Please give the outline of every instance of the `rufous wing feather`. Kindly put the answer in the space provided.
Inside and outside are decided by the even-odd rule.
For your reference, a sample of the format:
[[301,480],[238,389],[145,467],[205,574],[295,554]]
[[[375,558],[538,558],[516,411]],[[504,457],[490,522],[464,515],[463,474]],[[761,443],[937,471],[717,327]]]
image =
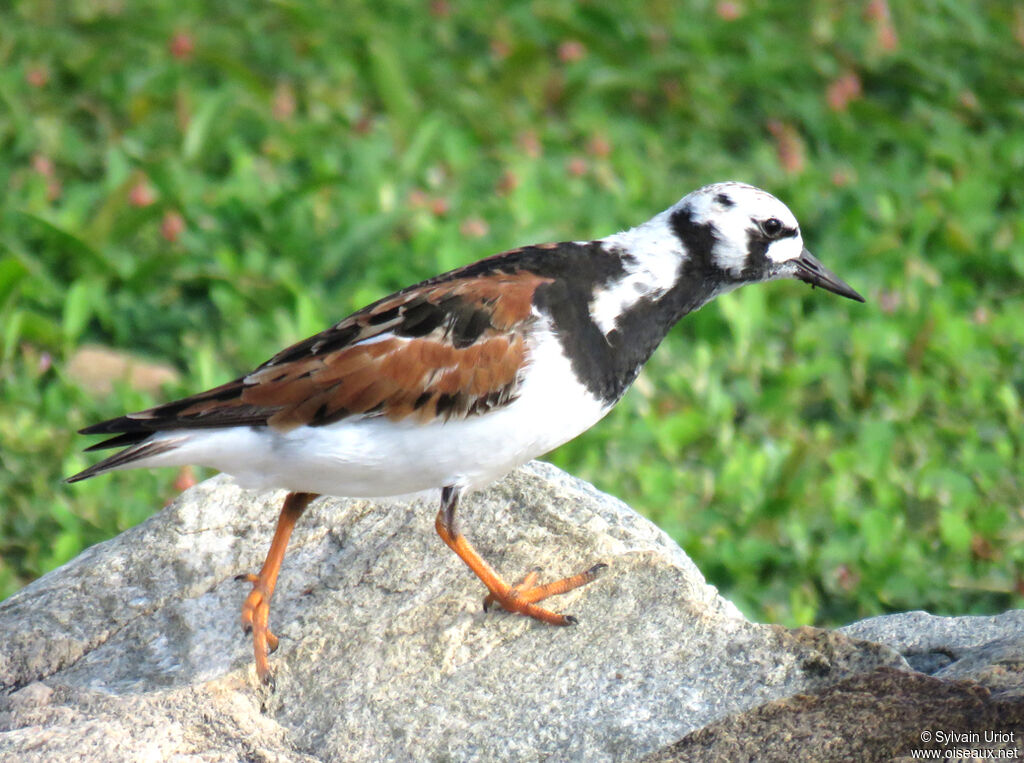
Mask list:
[[281,431],[328,424],[352,416],[384,416],[395,421],[411,418],[419,422],[480,414],[515,399],[523,367],[528,361],[528,330],[534,318],[532,308],[534,291],[549,280],[526,271],[507,273],[499,271],[488,274],[429,281],[402,291],[368,307],[315,336],[286,349],[244,377],[200,394],[89,427],[84,433],[132,433],[141,438],[160,430],[255,425],[265,425]]

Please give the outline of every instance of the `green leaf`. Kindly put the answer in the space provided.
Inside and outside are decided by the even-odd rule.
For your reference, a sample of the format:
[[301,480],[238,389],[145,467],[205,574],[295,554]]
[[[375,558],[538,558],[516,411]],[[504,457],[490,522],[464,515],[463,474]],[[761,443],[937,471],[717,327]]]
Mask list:
[[73,283],[67,292],[64,305],[62,324],[65,343],[71,345],[75,344],[85,329],[89,321],[93,317],[96,303],[101,297],[97,288],[98,283],[82,279]]
[[403,130],[408,130],[411,126],[417,109],[415,96],[406,78],[402,61],[393,46],[382,37],[377,36],[369,40],[367,47],[371,68],[371,75],[378,95],[387,110],[393,117],[396,124]]
[[190,120],[182,142],[182,154],[186,161],[192,162],[198,159],[211,135],[216,120],[230,97],[227,91],[220,91],[204,99]]
[[15,294],[18,287],[29,273],[28,268],[21,262],[11,256],[5,256],[0,259],[0,308],[4,307]]
[[21,337],[25,312],[17,309],[4,314],[3,329],[3,337],[2,356],[0,356],[4,362],[10,361]]
[[970,525],[962,511],[954,509],[942,509],[939,515],[939,524],[940,536],[944,544],[959,553],[967,552],[971,547],[972,531]]
[[53,240],[55,246],[60,247],[67,256],[76,257],[83,261],[77,264],[81,268],[83,263],[88,263],[107,272],[113,269],[115,264],[106,257],[100,250],[96,249],[75,233],[64,229],[54,222],[42,216],[25,211],[21,211],[16,214],[41,230]]
[[893,543],[897,540],[894,534],[894,520],[888,513],[880,509],[871,509],[863,513],[860,519],[860,529],[867,547],[869,557],[879,558],[885,555]]

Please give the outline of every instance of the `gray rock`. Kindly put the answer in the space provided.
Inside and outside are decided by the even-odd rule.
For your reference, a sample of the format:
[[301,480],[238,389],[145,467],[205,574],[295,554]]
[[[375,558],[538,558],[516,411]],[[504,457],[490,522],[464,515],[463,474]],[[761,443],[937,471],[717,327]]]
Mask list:
[[[826,688],[772,702],[709,724],[646,758],[647,763],[698,760],[806,760],[823,761],[912,759],[924,751],[945,755],[1020,759],[1024,754],[1024,612],[1014,611],[991,617],[937,617],[924,612],[911,612],[867,619],[839,629],[836,633],[893,647],[917,672],[896,671],[886,668],[861,672]],[[940,733],[958,733],[964,741],[940,737]]]
[[958,652],[1009,637],[1024,637],[1024,610],[1016,610],[993,616],[970,616],[952,617],[936,616],[923,611],[916,611],[868,618],[838,629],[842,633],[857,638],[888,644],[903,654],[919,654],[938,650]]
[[918,611],[872,618],[838,629],[844,634],[888,645],[903,655],[914,669],[944,679],[969,679],[985,687],[998,696],[1003,695],[1024,699],[1024,611],[1018,610],[992,616],[941,617]]
[[720,719],[799,692],[812,692],[878,666],[909,669],[895,650],[837,633],[752,624],[707,584],[687,556],[662,532],[621,503],[545,464],[533,463],[463,503],[459,514],[464,531],[495,566],[512,579],[538,564],[550,578],[574,573],[600,560],[611,565],[595,583],[554,600],[554,608],[578,615],[579,626],[555,629],[519,616],[481,612],[482,586],[433,533],[437,496],[400,501],[318,500],[306,511],[291,542],[270,616],[282,645],[271,658],[277,682],[273,691],[255,682],[250,643],[239,629],[239,608],[249,586],[234,577],[259,568],[284,494],[246,494],[223,476],[201,484],[142,525],[94,548],[0,604],[0,754],[24,760],[116,760],[194,755],[208,760],[632,760]]
[[945,681],[917,673],[881,668],[871,672],[858,674],[819,691],[778,700],[712,724],[643,759],[645,763],[664,763],[688,761],[875,761],[911,760],[929,752],[939,759],[961,758],[1019,759],[1024,752],[1024,703],[994,696],[978,684],[967,681]]

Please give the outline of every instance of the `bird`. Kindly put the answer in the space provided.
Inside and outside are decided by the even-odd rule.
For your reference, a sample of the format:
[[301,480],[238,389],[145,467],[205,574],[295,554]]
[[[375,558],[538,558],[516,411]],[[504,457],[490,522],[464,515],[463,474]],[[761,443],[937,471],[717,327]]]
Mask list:
[[122,449],[68,479],[70,483],[124,468],[201,465],[232,475],[243,488],[287,490],[268,553],[259,573],[239,576],[253,585],[242,606],[241,624],[252,641],[257,678],[272,683],[269,655],[279,644],[269,625],[270,604],[292,529],[308,505],[320,495],[374,498],[441,489],[435,531],[486,586],[485,610],[492,605],[556,626],[573,625],[577,618],[540,606],[540,602],[592,582],[606,565],[601,563],[561,580],[539,585],[537,570],[511,585],[475,550],[455,519],[461,498],[588,430],[616,405],[668,332],[682,318],[718,296],[744,285],[789,277],[861,303],[865,299],[813,256],[804,244],[799,223],[788,207],[768,192],[733,180],[700,187],[643,224],[599,239],[530,245],[500,253],[415,284],[370,304],[319,333],[281,351],[249,373],[207,391],[86,427],[81,434],[113,436],[86,449]]

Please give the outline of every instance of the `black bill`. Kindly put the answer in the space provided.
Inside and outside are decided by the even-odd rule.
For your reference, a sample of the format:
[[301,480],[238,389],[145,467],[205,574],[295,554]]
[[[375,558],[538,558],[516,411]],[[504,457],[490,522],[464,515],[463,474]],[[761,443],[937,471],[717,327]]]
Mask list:
[[805,247],[800,256],[795,261],[796,269],[794,277],[802,281],[856,301],[865,302],[864,298],[856,291],[823,265]]

